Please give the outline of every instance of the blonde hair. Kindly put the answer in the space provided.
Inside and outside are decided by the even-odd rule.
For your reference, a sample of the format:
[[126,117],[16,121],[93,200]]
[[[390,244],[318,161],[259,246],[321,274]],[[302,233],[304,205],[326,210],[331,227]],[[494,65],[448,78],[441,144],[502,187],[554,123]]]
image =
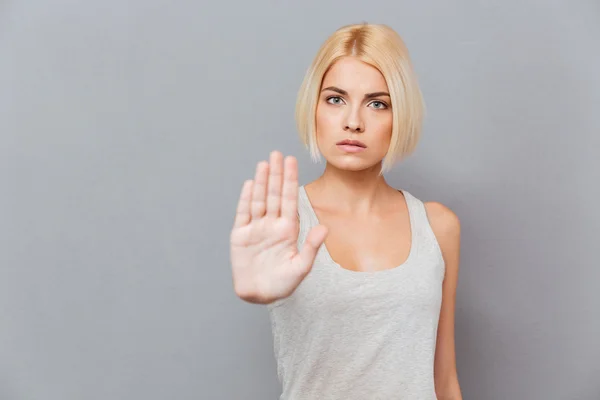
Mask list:
[[378,69],[385,79],[391,98],[393,117],[391,142],[387,153],[383,161],[380,174],[391,169],[394,163],[413,152],[419,140],[424,112],[424,104],[421,93],[406,46],[401,38],[393,29],[386,25],[365,23],[344,26],[338,29],[324,42],[306,73],[298,93],[295,114],[296,123],[301,140],[309,150],[313,161],[319,162],[321,158],[316,139],[316,109],[323,79],[330,67],[341,57],[352,56]]

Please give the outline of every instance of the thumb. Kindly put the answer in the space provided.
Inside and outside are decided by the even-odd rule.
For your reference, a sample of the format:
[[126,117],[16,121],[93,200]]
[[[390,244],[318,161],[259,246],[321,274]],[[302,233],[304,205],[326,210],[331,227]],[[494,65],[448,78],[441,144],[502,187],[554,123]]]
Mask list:
[[308,271],[312,266],[314,262],[316,255],[319,249],[323,243],[328,233],[328,229],[324,225],[319,225],[312,228],[307,235],[307,236],[302,248],[299,253],[300,261],[300,265]]

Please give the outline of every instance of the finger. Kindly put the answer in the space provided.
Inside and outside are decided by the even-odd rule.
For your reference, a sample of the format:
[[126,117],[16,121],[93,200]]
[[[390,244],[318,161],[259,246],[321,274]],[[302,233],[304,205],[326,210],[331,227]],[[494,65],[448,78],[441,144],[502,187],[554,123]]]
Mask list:
[[240,227],[245,225],[249,223],[251,219],[250,209],[252,197],[253,180],[248,180],[244,182],[242,187],[240,197],[239,199],[234,222],[234,227]]
[[266,191],[268,175],[269,166],[266,161],[262,161],[257,164],[255,176],[252,193],[251,210],[251,218],[259,218],[264,216],[266,205]]
[[267,191],[266,216],[279,217],[280,213],[283,175],[283,157],[281,153],[277,151],[273,151],[270,156],[270,161]]
[[317,225],[310,230],[306,237],[304,244],[299,253],[299,264],[302,270],[306,272],[310,271],[319,249],[323,243],[328,233],[328,229],[322,225]]
[[298,188],[298,175],[297,162],[296,158],[292,156],[287,156],[284,161],[283,181],[281,205],[281,217],[296,221],[297,216]]

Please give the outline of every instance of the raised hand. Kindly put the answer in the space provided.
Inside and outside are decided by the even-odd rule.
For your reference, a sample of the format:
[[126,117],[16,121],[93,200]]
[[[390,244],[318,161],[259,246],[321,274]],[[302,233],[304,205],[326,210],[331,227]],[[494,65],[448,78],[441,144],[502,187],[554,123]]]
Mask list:
[[292,155],[283,159],[281,152],[273,151],[268,162],[262,161],[257,164],[254,180],[245,181],[241,191],[234,224],[230,237],[230,254],[234,288],[237,295],[244,300],[253,303],[266,304],[288,296],[294,291],[311,269],[318,250],[323,243],[328,231],[322,224],[312,228],[308,234],[302,249],[298,251],[297,243],[299,227],[297,215],[298,191],[298,177],[297,160]]

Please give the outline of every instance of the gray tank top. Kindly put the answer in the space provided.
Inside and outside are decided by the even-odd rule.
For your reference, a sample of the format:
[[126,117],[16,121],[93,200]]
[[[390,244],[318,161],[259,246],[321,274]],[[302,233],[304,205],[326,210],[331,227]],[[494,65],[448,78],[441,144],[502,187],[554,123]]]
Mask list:
[[[402,189],[410,217],[412,243],[408,258],[403,264],[392,269],[374,272],[360,272],[344,269],[333,260],[323,244],[319,250],[311,271],[291,295],[267,305],[271,322],[278,378],[282,385],[280,400],[390,400],[395,399],[436,400],[434,385],[434,357],[445,267],[440,248],[429,223],[423,202]],[[309,230],[319,223],[303,186],[299,187],[298,206],[300,225],[298,248],[302,246]]]

